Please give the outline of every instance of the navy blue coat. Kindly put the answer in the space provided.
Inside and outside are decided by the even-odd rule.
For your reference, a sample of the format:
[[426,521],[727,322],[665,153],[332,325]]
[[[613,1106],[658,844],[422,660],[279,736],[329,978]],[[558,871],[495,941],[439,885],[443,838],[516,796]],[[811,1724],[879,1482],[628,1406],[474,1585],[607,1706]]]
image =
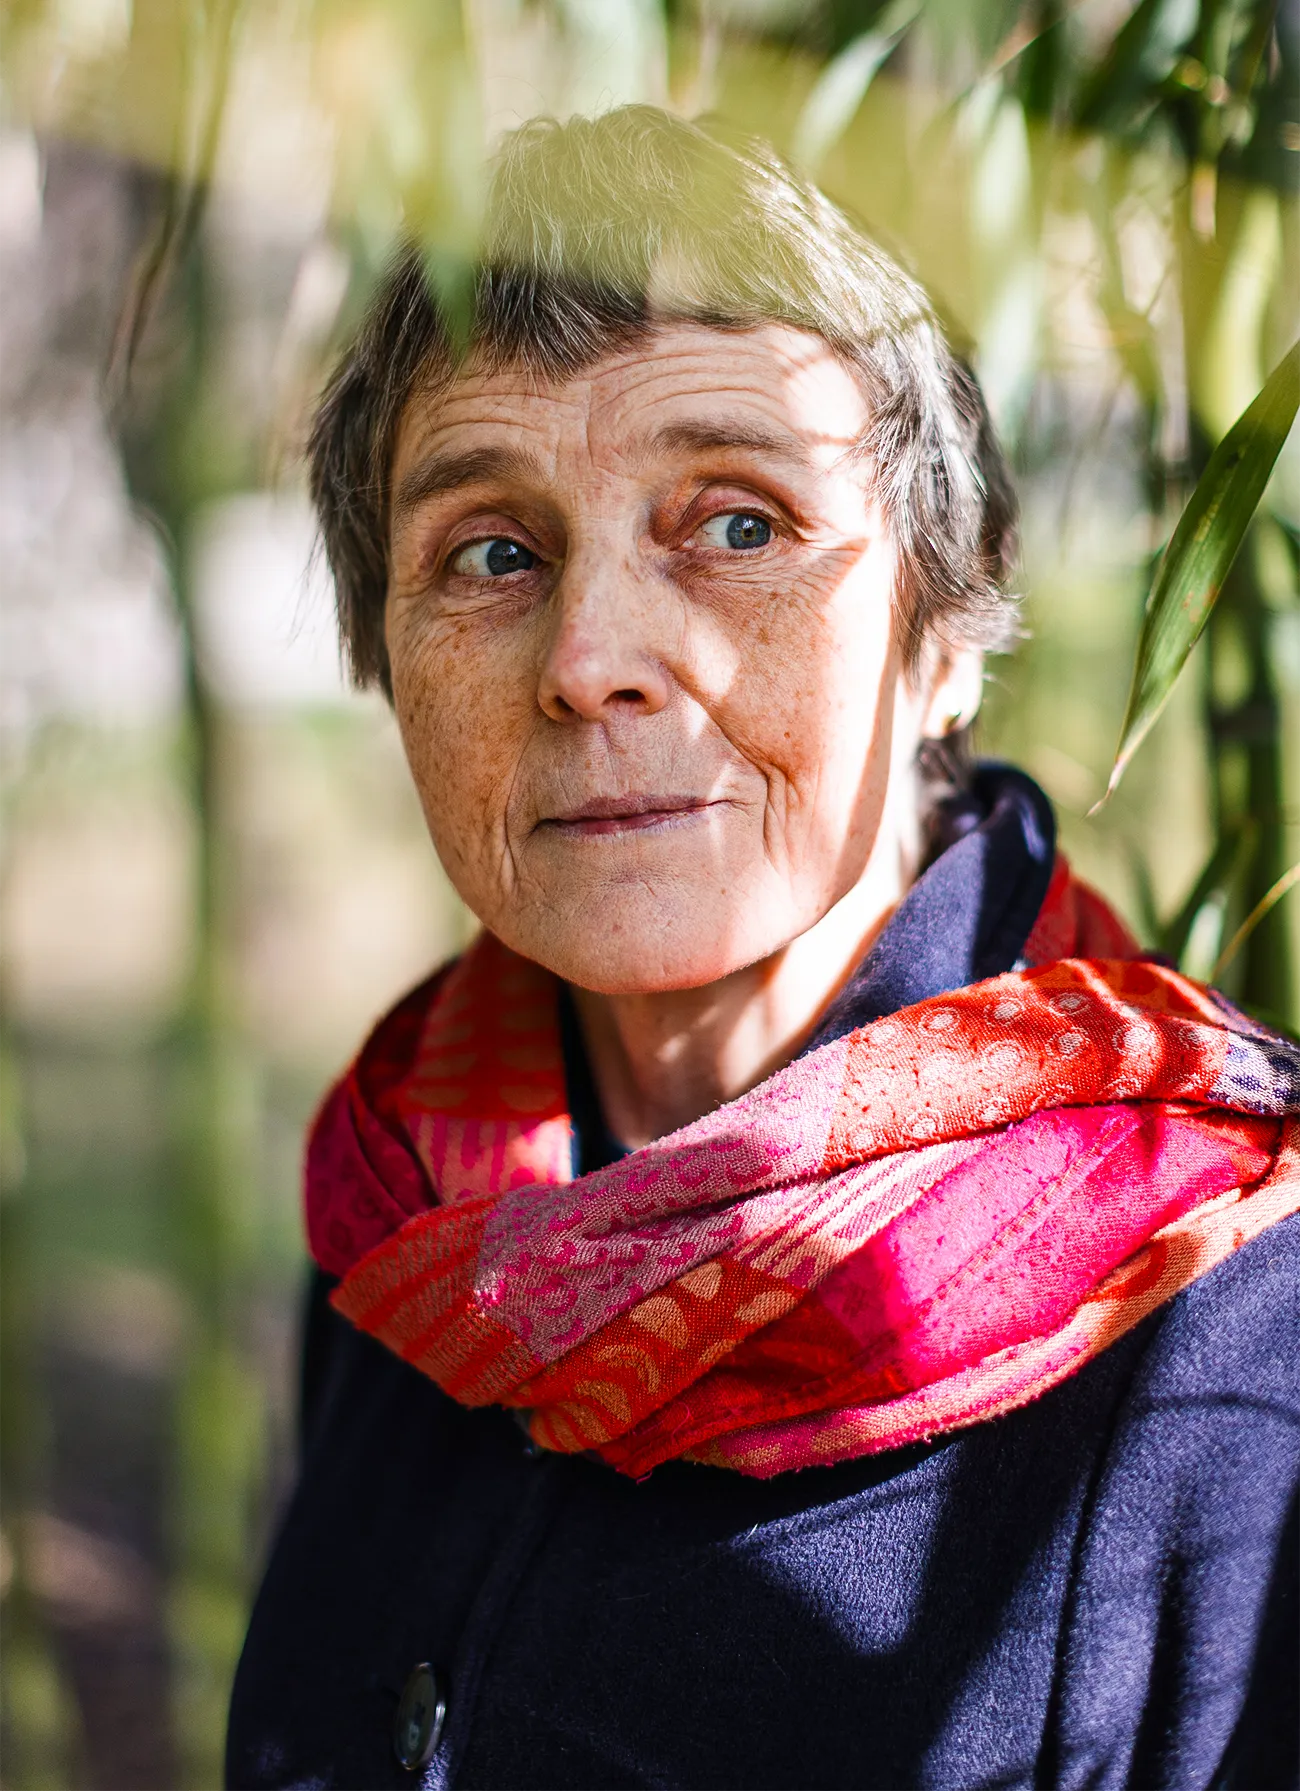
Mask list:
[[[1296,1311],[1300,1223],[1267,1231],[1057,1389],[1022,1411],[932,1444],[761,1482],[722,1470],[670,1462],[636,1484],[592,1459],[539,1455],[507,1412],[466,1409],[328,1308],[326,1279],[315,1279],[305,1340],[302,1469],[254,1612],[232,1699],[227,1776],[234,1787],[983,1787],[1220,1787],[1251,1791],[1297,1784],[1297,1556],[1300,1429]],[[987,816],[925,874],[848,992],[838,1026],[1009,965],[1041,901],[1052,831],[1031,788],[1003,775],[983,791]],[[405,1772],[393,1751],[392,1722],[403,1685],[416,1663],[432,1662],[449,1707],[440,1745],[424,1770]],[[570,1036],[570,1070],[583,1168],[611,1153]]]

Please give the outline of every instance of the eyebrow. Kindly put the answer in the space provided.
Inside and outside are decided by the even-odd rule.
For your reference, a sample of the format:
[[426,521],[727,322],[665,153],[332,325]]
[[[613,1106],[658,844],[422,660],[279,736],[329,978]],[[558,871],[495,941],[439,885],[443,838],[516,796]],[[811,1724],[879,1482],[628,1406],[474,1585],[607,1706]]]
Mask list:
[[646,445],[646,453],[684,451],[706,452],[739,449],[780,456],[806,463],[809,459],[808,445],[797,435],[784,429],[746,420],[724,418],[716,422],[683,421],[666,425],[653,433]]
[[457,453],[435,453],[419,461],[400,480],[393,493],[392,512],[394,519],[400,518],[428,499],[495,478],[542,481],[541,465],[530,453],[510,447],[484,447]]
[[[392,496],[392,516],[397,521],[428,499],[495,478],[543,481],[541,465],[532,454],[511,447],[484,447],[457,453],[434,453],[417,462],[400,480]],[[750,421],[724,419],[718,423],[683,421],[668,424],[651,434],[643,453],[702,452],[740,449],[808,462],[808,447],[795,433]]]

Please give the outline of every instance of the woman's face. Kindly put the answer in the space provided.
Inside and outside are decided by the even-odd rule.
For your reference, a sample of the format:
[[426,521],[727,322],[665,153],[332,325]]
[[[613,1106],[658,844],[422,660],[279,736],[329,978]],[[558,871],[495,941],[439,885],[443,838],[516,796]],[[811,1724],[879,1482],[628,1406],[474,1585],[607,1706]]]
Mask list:
[[891,624],[895,556],[857,446],[868,419],[857,383],[819,338],[781,326],[731,333],[684,325],[665,329],[566,383],[548,384],[521,370],[466,374],[434,397],[411,401],[395,447],[387,633],[398,722],[434,842],[462,899],[503,942],[581,987],[604,993],[651,993],[701,986],[772,955],[812,927],[862,879],[874,854],[899,852],[900,798],[921,726]]

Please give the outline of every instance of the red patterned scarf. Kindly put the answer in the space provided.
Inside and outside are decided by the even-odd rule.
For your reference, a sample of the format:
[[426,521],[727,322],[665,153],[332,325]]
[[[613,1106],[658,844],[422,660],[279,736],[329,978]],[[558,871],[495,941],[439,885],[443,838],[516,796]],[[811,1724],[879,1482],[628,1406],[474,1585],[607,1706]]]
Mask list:
[[307,1214],[313,1256],[339,1282],[334,1306],[465,1404],[519,1408],[536,1442],[557,1452],[591,1451],[629,1475],[679,1457],[761,1475],[869,1454],[987,1419],[1038,1398],[1266,1227],[1300,1209],[1300,1048],[1254,1025],[1200,985],[1146,960],[1113,915],[1059,863],[1019,970],[910,1006],[807,1053],[741,1099],[597,1172],[574,1180],[554,977],[486,936],[387,1015],[322,1107],[307,1150]]

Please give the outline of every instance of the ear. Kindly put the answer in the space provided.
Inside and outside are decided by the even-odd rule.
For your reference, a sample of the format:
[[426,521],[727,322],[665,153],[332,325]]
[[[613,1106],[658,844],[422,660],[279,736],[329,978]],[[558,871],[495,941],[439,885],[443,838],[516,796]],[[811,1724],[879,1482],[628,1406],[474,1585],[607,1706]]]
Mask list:
[[978,648],[946,649],[937,664],[921,710],[921,734],[923,738],[941,738],[969,725],[979,711],[983,688],[983,654]]

